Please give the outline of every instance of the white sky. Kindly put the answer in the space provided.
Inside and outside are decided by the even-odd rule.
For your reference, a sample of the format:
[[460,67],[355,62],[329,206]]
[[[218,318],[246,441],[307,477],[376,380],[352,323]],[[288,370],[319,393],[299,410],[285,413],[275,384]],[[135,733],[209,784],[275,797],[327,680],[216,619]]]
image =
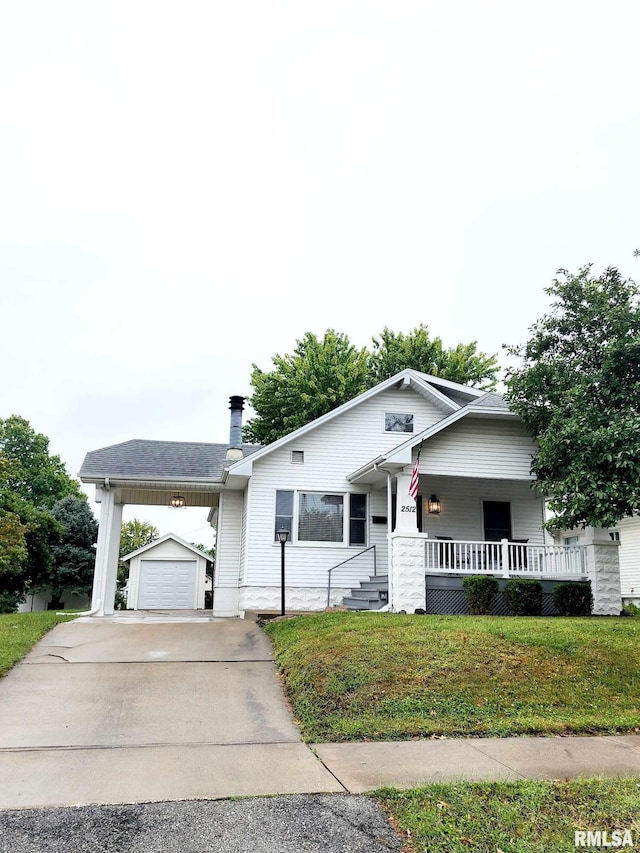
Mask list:
[[[548,308],[544,290],[559,267],[618,266],[625,276],[638,276],[640,173],[640,5],[633,0],[522,3],[479,0],[252,2],[6,0],[0,7],[0,418],[19,413],[46,436],[74,475],[86,451],[132,438],[226,442],[229,394],[249,394],[251,363],[270,369],[272,354],[290,352],[303,333],[334,327],[362,346],[386,326],[405,333],[422,321],[449,346],[475,339],[486,353],[526,339],[528,327]],[[126,512],[197,541],[209,543],[204,512],[136,508]]]

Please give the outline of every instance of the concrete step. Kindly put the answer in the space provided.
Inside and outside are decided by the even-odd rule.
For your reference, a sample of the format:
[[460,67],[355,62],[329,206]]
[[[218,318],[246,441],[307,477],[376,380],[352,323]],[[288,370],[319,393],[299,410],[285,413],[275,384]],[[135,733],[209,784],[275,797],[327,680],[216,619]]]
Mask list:
[[366,581],[361,581],[361,588],[374,590],[375,589],[388,589],[388,578],[385,574],[385,576],[381,576],[373,577]]
[[364,600],[378,601],[380,597],[379,594],[380,590],[368,590],[360,588],[351,588],[351,598],[356,598]]
[[379,600],[357,598],[349,596],[343,599],[343,606],[351,610],[376,610],[383,606],[384,602]]

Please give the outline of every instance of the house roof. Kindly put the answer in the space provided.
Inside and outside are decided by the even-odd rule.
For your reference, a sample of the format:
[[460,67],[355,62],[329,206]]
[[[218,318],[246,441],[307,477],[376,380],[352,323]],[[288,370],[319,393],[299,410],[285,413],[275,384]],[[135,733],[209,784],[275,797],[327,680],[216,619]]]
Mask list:
[[158,538],[144,546],[122,557],[122,561],[127,561],[143,553],[156,547],[167,540],[173,540],[185,548],[211,562],[212,562],[211,556],[202,551],[173,533],[168,533]]
[[[225,458],[229,444],[157,441],[135,439],[88,452],[78,475],[84,483],[105,478],[148,481],[153,480],[165,481],[174,479],[178,481],[222,481],[225,470],[233,463]],[[242,449],[245,457],[260,449],[259,445],[243,445]]]

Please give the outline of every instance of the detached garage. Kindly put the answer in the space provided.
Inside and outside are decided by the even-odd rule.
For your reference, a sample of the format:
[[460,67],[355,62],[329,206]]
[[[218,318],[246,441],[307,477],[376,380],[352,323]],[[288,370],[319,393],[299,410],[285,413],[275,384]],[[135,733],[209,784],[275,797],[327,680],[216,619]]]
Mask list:
[[139,549],[125,556],[123,560],[129,563],[129,575],[127,599],[127,608],[136,610],[159,609],[165,610],[176,609],[204,609],[206,575],[207,565],[211,563],[211,559],[208,555],[186,542],[176,535],[170,533]]

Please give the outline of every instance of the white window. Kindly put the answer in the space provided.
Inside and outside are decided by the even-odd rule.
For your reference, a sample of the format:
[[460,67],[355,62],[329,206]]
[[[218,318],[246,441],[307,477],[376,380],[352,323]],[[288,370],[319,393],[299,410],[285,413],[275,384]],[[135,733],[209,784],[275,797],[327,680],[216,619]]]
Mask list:
[[287,490],[277,490],[276,498],[275,533],[283,527],[291,532],[291,542],[308,543],[325,543],[359,545],[366,545],[366,513],[367,503],[365,494],[353,494],[310,492]]
[[414,433],[414,415],[410,413],[393,413],[387,412],[384,416],[384,432]]
[[578,546],[579,542],[579,536],[573,535],[574,536],[563,537],[563,545],[570,547]]

